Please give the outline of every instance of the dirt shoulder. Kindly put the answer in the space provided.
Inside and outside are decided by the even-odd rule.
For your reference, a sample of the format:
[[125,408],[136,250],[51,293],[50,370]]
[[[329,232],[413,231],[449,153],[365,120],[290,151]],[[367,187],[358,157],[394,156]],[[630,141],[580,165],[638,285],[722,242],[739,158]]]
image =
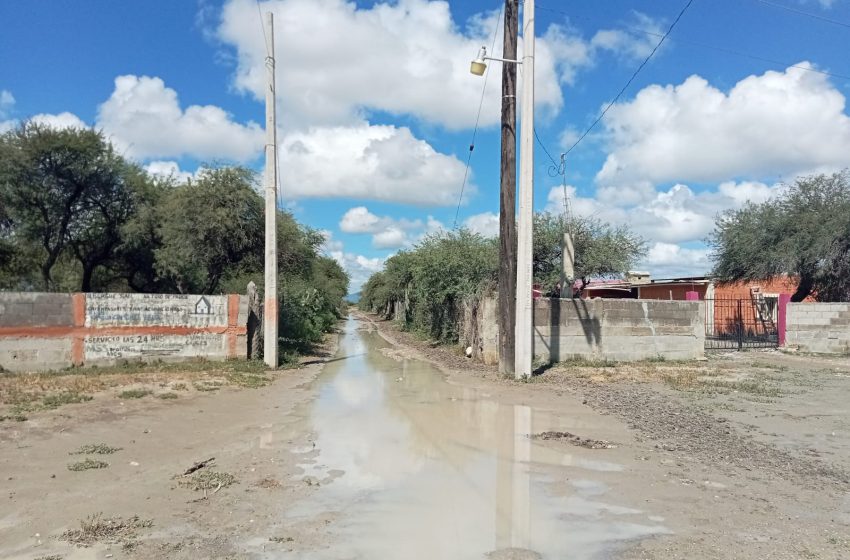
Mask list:
[[[845,500],[850,487],[850,435],[846,403],[850,401],[850,360],[786,355],[775,351],[714,355],[704,362],[645,362],[625,364],[567,363],[548,368],[526,384],[500,377],[496,369],[469,361],[455,348],[435,346],[399,329],[395,323],[368,318],[387,340],[402,344],[412,353],[439,365],[454,382],[491,384],[519,389],[530,399],[542,393],[573,408],[575,400],[601,414],[618,418],[634,439],[622,442],[646,468],[640,471],[640,479],[627,483],[624,492],[675,519],[675,535],[651,540],[622,553],[625,558],[846,558],[850,553],[850,508]],[[577,435],[592,438],[592,429]]]
[[[337,347],[335,334],[319,356],[305,359],[302,368],[269,372],[258,366],[238,363],[136,368],[130,371],[72,372],[67,375],[0,377],[3,394],[11,400],[4,415],[25,414],[27,421],[6,420],[0,423],[0,472],[6,505],[0,517],[0,558],[63,558],[88,557],[143,558],[251,557],[244,550],[282,547],[273,540],[279,504],[311,491],[310,486],[294,478],[299,471],[293,448],[310,449],[310,435],[294,427],[298,424],[297,407],[313,398],[311,384]],[[214,457],[208,466],[188,476],[179,476],[191,466]]]

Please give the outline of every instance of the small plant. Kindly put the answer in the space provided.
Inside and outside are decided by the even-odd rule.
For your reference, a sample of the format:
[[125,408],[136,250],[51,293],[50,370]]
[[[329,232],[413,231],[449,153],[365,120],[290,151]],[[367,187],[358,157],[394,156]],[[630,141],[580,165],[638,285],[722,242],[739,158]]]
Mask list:
[[166,393],[161,393],[157,395],[156,394],[157,398],[165,400],[177,399],[178,397],[177,393],[171,392],[164,392]]
[[92,396],[72,391],[68,391],[64,392],[45,396],[42,401],[42,407],[45,409],[54,409],[66,404],[73,404],[85,402],[92,400]]
[[19,413],[8,415],[0,415],[0,422],[8,420],[11,421],[21,422],[29,420],[24,414]]
[[190,479],[180,481],[179,485],[196,491],[213,489],[212,490],[216,491],[221,488],[227,487],[237,482],[235,478],[232,474],[224,472],[208,471],[204,471],[194,474]]
[[184,384],[183,382],[179,382],[172,385],[172,390],[177,391],[188,391],[188,387],[185,382]]
[[212,391],[216,391],[220,389],[224,386],[224,382],[220,381],[211,381],[203,380],[193,382],[193,386],[196,390],[208,392]]
[[123,449],[119,447],[113,447],[103,443],[99,443],[97,444],[87,444],[82,446],[76,451],[68,453],[72,455],[85,454],[99,454],[103,455],[108,454],[112,454]]
[[270,378],[264,375],[247,372],[232,372],[227,374],[227,378],[229,382],[240,387],[247,388],[256,388],[265,386],[272,382]]
[[78,546],[89,546],[97,542],[105,542],[112,543],[129,540],[135,537],[138,529],[151,527],[153,524],[152,520],[142,520],[137,516],[133,516],[125,520],[120,517],[116,517],[109,519],[104,519],[101,513],[97,513],[80,522],[80,529],[69,530],[62,534],[61,539]]
[[129,389],[122,392],[118,394],[118,398],[125,399],[137,399],[142,398],[153,393],[150,389]]
[[68,464],[68,470],[76,472],[94,469],[101,469],[105,468],[109,466],[106,462],[98,460],[93,460],[89,458],[84,459],[86,460],[80,462]]

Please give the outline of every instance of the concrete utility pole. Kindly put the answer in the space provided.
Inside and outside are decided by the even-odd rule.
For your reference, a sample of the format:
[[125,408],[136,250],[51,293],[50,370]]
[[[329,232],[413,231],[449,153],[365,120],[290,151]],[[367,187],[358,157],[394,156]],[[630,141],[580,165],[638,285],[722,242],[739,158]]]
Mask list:
[[523,72],[521,128],[518,242],[517,275],[515,378],[530,378],[533,355],[533,300],[532,293],[533,283],[532,262],[534,142],[534,89],[535,5],[534,0],[525,0],[523,19],[523,56],[522,60]]
[[575,254],[572,236],[570,232],[563,233],[562,248],[561,292],[560,294],[561,298],[573,299],[573,286],[575,278],[574,266],[575,258]]
[[[517,64],[502,64],[501,146],[500,231],[498,294],[499,340],[499,370],[501,374],[513,374],[515,363],[516,273],[516,93]],[[503,59],[517,60],[518,13],[518,0],[505,0]]]
[[266,73],[267,77],[266,108],[265,186],[265,287],[263,323],[264,327],[264,361],[270,368],[278,367],[278,319],[276,218],[277,204],[276,128],[276,101],[273,12],[266,13]]

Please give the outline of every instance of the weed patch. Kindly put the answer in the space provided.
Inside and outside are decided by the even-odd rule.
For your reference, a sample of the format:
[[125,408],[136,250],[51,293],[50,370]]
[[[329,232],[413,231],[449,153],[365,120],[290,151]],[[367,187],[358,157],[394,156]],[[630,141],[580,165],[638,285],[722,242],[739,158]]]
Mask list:
[[257,388],[265,386],[269,384],[271,380],[268,376],[251,372],[233,372],[226,375],[229,382],[243,388]]
[[166,392],[157,395],[156,394],[157,398],[165,400],[177,399],[178,397],[177,393],[171,392]]
[[220,389],[224,386],[224,382],[220,381],[212,380],[202,380],[198,381],[193,381],[193,387],[198,391],[203,391],[205,392],[216,391]]
[[73,463],[67,465],[68,470],[76,472],[95,469],[101,469],[106,468],[110,465],[103,461],[86,458],[84,461]]
[[115,543],[128,541],[135,537],[138,529],[153,527],[153,520],[143,520],[137,516],[133,516],[127,519],[116,517],[104,519],[100,512],[80,522],[80,529],[69,530],[62,534],[61,539],[78,546],[86,547],[98,542]]
[[232,474],[224,472],[208,471],[203,471],[195,474],[187,480],[181,480],[178,484],[182,487],[190,488],[195,491],[206,490],[212,489],[217,491],[218,489],[227,487],[237,482],[235,478]]
[[142,398],[153,393],[151,390],[145,389],[129,389],[122,392],[118,394],[118,398],[125,399],[137,399]]
[[89,454],[98,454],[105,455],[112,454],[123,449],[119,447],[113,447],[103,443],[96,444],[87,444],[80,447],[77,451],[68,453],[72,455]]
[[17,413],[19,414],[5,415],[0,415],[0,422],[7,421],[12,421],[21,422],[29,420],[24,414]]

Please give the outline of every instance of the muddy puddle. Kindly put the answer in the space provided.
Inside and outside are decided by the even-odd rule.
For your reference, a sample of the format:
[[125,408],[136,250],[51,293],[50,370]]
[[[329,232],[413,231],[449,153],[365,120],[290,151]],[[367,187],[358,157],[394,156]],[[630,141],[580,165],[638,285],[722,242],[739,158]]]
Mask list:
[[623,470],[618,464],[604,460],[604,453],[568,450],[529,438],[540,431],[564,429],[551,411],[539,411],[528,406],[499,403],[484,391],[452,385],[431,365],[417,360],[389,358],[382,350],[388,346],[377,334],[359,330],[355,319],[346,322],[338,354],[316,381],[320,396],[304,411],[316,447],[300,448],[304,482],[319,486],[310,498],[284,506],[284,525],[294,526],[318,515],[328,519],[322,546],[297,557],[314,558],[410,559],[553,558],[586,559],[605,558],[629,541],[667,531],[660,519],[618,503],[608,487],[594,476]]

